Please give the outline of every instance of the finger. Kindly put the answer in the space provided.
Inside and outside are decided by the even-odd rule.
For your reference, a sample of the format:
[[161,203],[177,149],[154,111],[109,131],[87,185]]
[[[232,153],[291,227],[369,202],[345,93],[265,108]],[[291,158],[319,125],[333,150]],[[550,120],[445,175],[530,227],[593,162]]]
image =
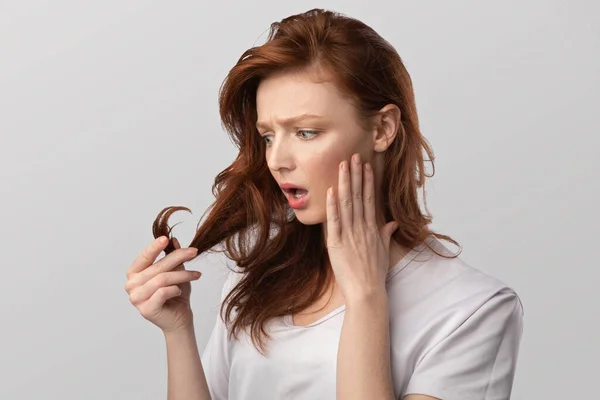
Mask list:
[[351,190],[353,202],[352,208],[353,210],[353,225],[356,226],[364,224],[363,207],[363,192],[362,188],[363,184],[362,182],[363,178],[362,166],[360,154],[356,153],[352,158],[351,177]]
[[143,285],[138,287],[131,292],[130,299],[131,303],[135,305],[147,300],[160,288],[173,285],[177,285],[199,279],[202,274],[198,271],[181,270],[183,271],[171,271],[162,273],[151,279]]
[[161,236],[150,243],[133,262],[126,272],[128,277],[141,271],[142,271],[154,263],[159,254],[165,249],[168,243],[168,239],[165,236]]
[[142,284],[153,278],[157,275],[161,273],[178,269],[183,269],[183,263],[195,258],[197,252],[197,248],[186,248],[182,249],[180,248],[175,250],[162,259],[155,263],[150,267],[143,271],[137,274],[137,278]]
[[365,222],[367,227],[375,229],[377,226],[376,215],[376,211],[374,189],[374,174],[370,163],[368,162],[364,164],[364,181],[363,194],[364,214]]
[[152,319],[157,317],[162,310],[162,308],[165,302],[170,299],[179,296],[183,291],[176,285],[171,286],[163,287],[157,290],[139,309],[140,313],[144,318],[148,319]]
[[177,249],[172,252],[162,259],[153,264],[152,266],[140,272],[130,276],[125,286],[125,290],[129,293],[135,288],[142,285],[160,273],[173,270],[185,262],[190,260],[196,256],[197,248],[186,248],[184,249]]
[[339,243],[341,234],[341,229],[339,213],[337,200],[332,187],[327,191],[326,209],[327,219],[327,245],[332,244]]
[[338,189],[337,198],[339,202],[339,211],[341,227],[342,231],[351,229],[353,221],[352,210],[353,204],[350,183],[349,162],[345,160],[340,164],[340,168],[338,182]]
[[[178,240],[179,239],[173,238],[173,244],[175,249],[177,249],[181,248],[181,246]],[[182,263],[172,269],[173,270],[184,270],[185,268],[183,264],[184,263]]]
[[385,246],[389,249],[389,245],[391,241],[391,238],[394,233],[399,226],[398,222],[392,221],[384,226],[382,235],[384,242]]

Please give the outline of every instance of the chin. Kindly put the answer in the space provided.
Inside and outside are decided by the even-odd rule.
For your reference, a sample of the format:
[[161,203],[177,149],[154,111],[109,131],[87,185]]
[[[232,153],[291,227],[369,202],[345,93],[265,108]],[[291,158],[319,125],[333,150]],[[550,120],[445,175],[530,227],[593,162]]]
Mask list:
[[316,213],[312,212],[308,209],[297,209],[299,210],[294,210],[295,216],[297,220],[301,223],[305,225],[312,225],[321,224],[326,221],[326,217],[322,216],[320,213]]

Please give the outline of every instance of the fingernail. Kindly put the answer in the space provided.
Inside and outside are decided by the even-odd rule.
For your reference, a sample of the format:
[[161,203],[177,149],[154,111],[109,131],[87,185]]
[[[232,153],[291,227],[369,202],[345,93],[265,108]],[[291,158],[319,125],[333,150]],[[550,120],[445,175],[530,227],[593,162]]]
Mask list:
[[194,247],[190,248],[188,248],[188,252],[190,255],[194,255],[197,254],[198,249]]

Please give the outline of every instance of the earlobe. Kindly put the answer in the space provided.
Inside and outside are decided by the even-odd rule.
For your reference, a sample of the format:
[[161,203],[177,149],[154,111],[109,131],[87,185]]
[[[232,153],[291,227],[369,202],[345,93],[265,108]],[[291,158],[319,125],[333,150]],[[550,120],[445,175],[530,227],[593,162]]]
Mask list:
[[393,104],[388,104],[380,110],[379,114],[377,116],[379,122],[375,124],[374,135],[374,152],[384,152],[392,144],[396,137],[401,123],[401,113],[399,108]]

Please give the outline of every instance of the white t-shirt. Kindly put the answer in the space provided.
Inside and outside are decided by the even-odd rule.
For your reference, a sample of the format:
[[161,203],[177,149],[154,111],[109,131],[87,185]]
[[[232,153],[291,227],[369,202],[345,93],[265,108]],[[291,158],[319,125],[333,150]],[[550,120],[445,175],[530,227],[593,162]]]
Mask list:
[[[510,397],[523,327],[523,307],[517,294],[502,282],[468,265],[458,257],[449,259],[437,255],[422,244],[412,250],[389,271],[386,283],[389,302],[392,376],[395,396],[399,399],[408,394],[423,394],[446,400],[504,400]],[[267,357],[263,357],[254,347],[248,335],[242,331],[238,340],[228,341],[225,325],[219,316],[202,356],[202,362],[213,400],[272,400],[291,399],[306,400],[335,399],[337,353],[344,315],[345,306],[341,306],[308,326],[293,326],[291,315],[273,320],[267,326],[272,338],[267,344]],[[240,278],[240,274],[230,272],[223,288],[221,300]],[[427,240],[440,254],[452,254],[437,238],[430,236]]]

